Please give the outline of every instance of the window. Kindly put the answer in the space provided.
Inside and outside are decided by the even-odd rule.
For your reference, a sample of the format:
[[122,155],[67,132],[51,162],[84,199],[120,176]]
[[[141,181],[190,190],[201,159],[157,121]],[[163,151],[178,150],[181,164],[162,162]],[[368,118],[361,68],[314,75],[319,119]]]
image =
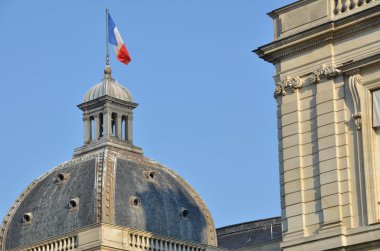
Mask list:
[[376,136],[376,138],[374,144],[375,148],[376,160],[378,168],[380,168],[380,89],[379,89],[372,92],[372,125],[374,129]]
[[92,115],[90,118],[90,134],[89,138],[91,142],[92,140],[93,142],[95,133],[94,122],[94,118]]
[[380,89],[378,90],[373,91],[373,126],[375,128],[379,128],[380,126]]

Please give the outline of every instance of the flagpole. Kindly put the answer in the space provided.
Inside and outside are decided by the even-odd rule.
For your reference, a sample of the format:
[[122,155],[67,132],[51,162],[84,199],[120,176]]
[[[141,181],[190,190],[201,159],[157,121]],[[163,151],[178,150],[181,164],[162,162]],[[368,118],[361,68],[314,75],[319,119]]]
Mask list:
[[110,10],[106,9],[106,64],[108,67],[110,63],[109,60],[110,62],[109,57],[109,49],[108,40],[109,36],[108,32],[109,34],[108,27],[108,21],[109,11]]

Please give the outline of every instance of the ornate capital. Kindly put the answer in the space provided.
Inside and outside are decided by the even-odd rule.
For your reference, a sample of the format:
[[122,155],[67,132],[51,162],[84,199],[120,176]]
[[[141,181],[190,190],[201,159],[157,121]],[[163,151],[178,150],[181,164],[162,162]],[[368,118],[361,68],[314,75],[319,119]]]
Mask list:
[[322,77],[327,77],[325,78],[330,79],[338,75],[341,71],[337,69],[333,66],[327,66],[323,64],[322,64],[319,69],[318,69],[312,73],[311,77],[311,81],[314,83],[320,83]]
[[297,76],[298,77],[291,77],[287,76],[286,78],[279,83],[276,84],[275,91],[275,97],[280,95],[284,96],[287,94],[286,90],[289,89],[290,89],[290,91],[294,93],[296,88],[297,89],[298,89],[302,87],[304,83],[303,79]]

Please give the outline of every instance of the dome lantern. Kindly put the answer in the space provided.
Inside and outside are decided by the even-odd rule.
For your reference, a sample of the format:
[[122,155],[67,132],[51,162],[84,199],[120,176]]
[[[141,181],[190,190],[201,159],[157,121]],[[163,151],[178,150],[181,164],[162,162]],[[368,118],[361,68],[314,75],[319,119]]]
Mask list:
[[79,155],[93,150],[111,143],[115,146],[125,150],[129,150],[133,152],[142,153],[142,149],[133,145],[133,110],[138,104],[134,103],[131,93],[123,86],[110,76],[112,72],[109,65],[106,65],[104,72],[105,75],[101,82],[97,84],[88,90],[84,97],[84,102],[78,106],[83,112],[84,144],[83,146],[75,150],[74,155]]

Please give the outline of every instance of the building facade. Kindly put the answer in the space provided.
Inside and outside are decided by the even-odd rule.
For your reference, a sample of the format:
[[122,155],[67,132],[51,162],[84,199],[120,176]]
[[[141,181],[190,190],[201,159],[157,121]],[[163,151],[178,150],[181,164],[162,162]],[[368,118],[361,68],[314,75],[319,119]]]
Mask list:
[[261,58],[275,65],[275,89],[274,93],[277,105],[280,174],[283,239],[281,246],[282,250],[380,250],[380,186],[379,101],[378,94],[380,87],[380,1],[372,0],[302,0],[268,13],[274,20],[274,41],[255,50]]

